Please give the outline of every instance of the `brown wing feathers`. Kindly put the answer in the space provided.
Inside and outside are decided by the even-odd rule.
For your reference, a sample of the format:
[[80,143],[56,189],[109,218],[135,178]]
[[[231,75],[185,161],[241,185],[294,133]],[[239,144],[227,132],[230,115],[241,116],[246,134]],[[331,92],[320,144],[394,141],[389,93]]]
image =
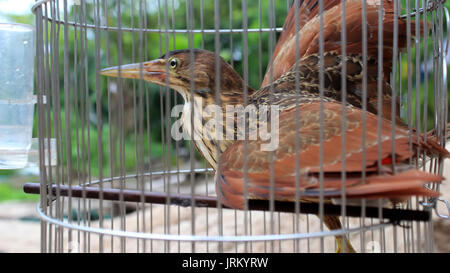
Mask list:
[[[437,192],[424,188],[425,183],[442,181],[443,177],[414,169],[410,169],[399,173],[392,173],[391,168],[378,169],[378,159],[384,164],[390,164],[394,157],[397,164],[414,156],[417,147],[434,156],[448,157],[449,153],[432,139],[425,141],[412,136],[412,148],[408,131],[398,127],[394,129],[396,138],[392,139],[391,108],[390,86],[388,80],[392,64],[394,9],[392,1],[383,0],[383,67],[384,79],[383,84],[382,115],[384,119],[381,128],[381,140],[378,135],[377,99],[378,39],[378,12],[380,0],[367,1],[367,86],[368,111],[373,113],[366,113],[365,129],[362,125],[362,110],[354,107],[346,107],[347,132],[341,132],[342,114],[342,105],[328,100],[324,104],[324,143],[320,143],[320,103],[313,100],[300,105],[300,120],[296,119],[295,108],[288,107],[280,115],[279,141],[280,145],[274,153],[273,171],[274,187],[270,187],[271,165],[269,153],[260,150],[261,141],[247,141],[247,168],[245,172],[247,178],[244,182],[244,141],[237,141],[222,154],[217,187],[217,194],[224,204],[236,208],[243,208],[244,200],[244,186],[246,182],[248,197],[252,199],[269,199],[272,192],[276,200],[295,200],[297,190],[302,197],[313,198],[320,196],[319,172],[323,170],[324,196],[328,198],[340,196],[343,181],[340,176],[340,171],[345,167],[346,175],[345,184],[347,198],[374,198],[387,197],[394,201],[413,195],[428,196],[438,196]],[[305,89],[313,93],[317,84],[318,65],[315,60],[319,52],[319,5],[317,0],[296,1],[300,6],[293,5],[288,14],[283,29],[264,79],[263,87],[270,83],[273,74],[273,82],[283,75],[274,87],[281,96],[292,89],[292,81],[287,73],[296,61],[295,10],[298,8],[300,56],[300,72]],[[354,77],[362,67],[361,61],[362,43],[362,2],[358,0],[347,0],[346,7],[347,56],[354,58],[354,62],[346,60],[345,64],[349,70],[347,85],[349,96],[347,101],[357,107],[361,107],[362,81],[360,76]],[[324,45],[325,53],[329,53],[324,60],[333,59],[341,53],[342,7],[342,0],[324,0]],[[344,63],[334,62],[331,66],[325,62],[326,76],[331,80],[329,93],[325,94],[328,98],[340,100],[340,69]],[[400,49],[406,46],[406,21],[398,19],[398,45]],[[264,88],[255,94],[255,102],[264,102]],[[320,145],[323,145],[324,152],[322,162],[320,158]],[[395,142],[395,158],[392,154],[392,142]],[[366,173],[365,181],[360,177],[364,169]],[[342,153],[345,148],[345,165],[342,161]],[[346,139],[346,146],[342,147],[342,137]],[[402,123],[397,114],[397,126]],[[298,123],[300,127],[298,133],[294,129]],[[366,141],[363,147],[363,133]],[[381,147],[381,158],[378,152]],[[296,187],[297,178],[300,184]],[[355,67],[347,66],[355,63]]]
[[[283,74],[291,68],[295,61],[296,51],[296,36],[299,40],[299,44],[300,58],[319,53],[320,20],[318,0],[314,1],[300,1],[300,5],[298,8],[299,32],[297,37],[295,34],[295,5],[292,6],[283,27],[283,31],[277,43],[271,62],[268,67],[262,85],[263,87],[279,78]],[[323,33],[324,37],[324,51],[335,51],[341,54],[342,8],[342,1],[338,0],[324,0],[324,9],[323,13],[324,25]],[[362,54],[362,0],[348,0],[346,3],[346,46],[347,54]],[[394,29],[394,9],[393,2],[388,0],[383,0],[383,69],[386,80],[391,72],[392,60],[392,50],[394,37],[393,33]],[[378,60],[378,12],[380,0],[366,1],[367,35],[367,42],[368,58]],[[406,47],[407,41],[407,25],[405,20],[398,19],[398,46],[400,49]],[[414,20],[411,23],[411,31],[413,32],[415,24]]]
[[[273,62],[268,66],[262,86],[263,87],[270,83],[270,75],[269,71],[273,66],[273,81],[274,81],[285,72],[289,70],[293,63],[283,60],[276,60],[277,56],[295,57],[295,47],[292,47],[291,45],[287,51],[286,46],[288,44],[293,44],[295,46],[295,33],[296,29],[295,25],[296,19],[295,17],[298,16],[298,30],[301,30],[305,25],[305,24],[317,15],[319,11],[319,1],[315,0],[305,0],[303,1],[293,1],[293,4],[289,11],[284,23],[282,32],[277,42],[273,55]],[[329,0],[324,2],[324,11],[325,11],[340,3],[342,0]],[[296,13],[296,8],[299,11]],[[284,53],[280,53],[281,50]]]
[[[351,197],[363,197],[367,198],[384,197],[400,197],[413,195],[436,196],[438,192],[430,191],[423,187],[425,183],[442,181],[443,177],[413,169],[396,175],[384,170],[377,170],[378,150],[378,136],[376,128],[377,116],[370,113],[366,115],[366,145],[364,151],[366,158],[366,165],[362,165],[363,148],[361,139],[362,135],[362,110],[351,107],[346,110],[347,125],[345,150],[346,154],[346,162],[345,169],[347,173],[346,186],[346,196]],[[318,173],[320,169],[319,149],[320,145],[318,116],[320,110],[319,103],[300,105],[299,135],[290,128],[295,128],[296,117],[294,109],[286,111],[280,115],[280,147],[274,153],[274,168],[275,186],[273,190],[276,200],[295,200],[296,190],[295,186],[296,172],[299,171],[300,192],[303,197],[319,197],[319,186]],[[340,189],[342,181],[339,175],[343,167],[341,159],[342,149],[341,141],[343,136],[340,129],[342,107],[339,103],[326,102],[324,106],[326,117],[324,127],[324,154],[323,162],[325,197],[340,197]],[[224,204],[238,208],[243,205],[244,176],[244,144],[241,140],[231,146],[222,156],[222,162],[218,187],[221,193]],[[250,198],[259,199],[268,199],[270,195],[270,165],[269,154],[259,149],[260,141],[248,141],[247,146],[247,161],[248,193]],[[415,153],[410,149],[408,132],[398,128],[395,132],[396,159],[398,163],[412,157]],[[391,157],[391,123],[386,120],[382,122],[381,135],[382,159]],[[295,137],[299,137],[298,152],[300,158],[298,167],[296,161]],[[361,181],[361,173],[364,168],[368,173],[365,181]],[[428,149],[418,141],[414,140],[422,149]],[[431,139],[426,145],[435,144]],[[449,156],[446,150],[443,156]],[[378,171],[384,172],[379,176]]]

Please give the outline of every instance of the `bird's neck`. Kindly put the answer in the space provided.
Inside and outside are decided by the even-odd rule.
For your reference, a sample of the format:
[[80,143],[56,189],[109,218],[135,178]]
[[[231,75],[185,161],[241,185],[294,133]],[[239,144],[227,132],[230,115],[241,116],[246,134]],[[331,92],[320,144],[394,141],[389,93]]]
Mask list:
[[[188,95],[184,96],[185,100],[181,120],[184,132],[195,144],[198,150],[214,169],[217,164],[217,156],[221,153],[225,151],[229,144],[233,142],[233,139],[229,139],[229,135],[233,136],[236,134],[234,126],[226,126],[226,119],[227,107],[232,106],[243,106],[247,99],[242,94],[244,93],[243,89],[237,88],[232,90],[226,89],[221,90],[219,94],[223,94],[219,97],[215,97],[216,92],[212,92],[211,90],[199,89],[192,92]],[[248,87],[246,90],[248,97],[256,91]]]

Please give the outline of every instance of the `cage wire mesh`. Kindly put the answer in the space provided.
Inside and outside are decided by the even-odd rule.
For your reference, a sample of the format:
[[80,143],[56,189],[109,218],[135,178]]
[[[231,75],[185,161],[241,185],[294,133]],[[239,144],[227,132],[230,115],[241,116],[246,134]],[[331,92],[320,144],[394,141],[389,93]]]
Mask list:
[[[248,203],[244,210],[226,209],[216,199],[214,171],[197,152],[192,141],[174,140],[171,133],[172,124],[179,118],[171,115],[174,106],[184,103],[183,98],[168,88],[148,83],[136,76],[134,80],[104,77],[98,72],[107,67],[146,62],[173,50],[195,48],[206,49],[219,54],[256,90],[260,87],[290,6],[304,1],[188,1],[173,0],[143,1],[53,1],[37,1],[33,9],[36,18],[37,58],[38,132],[40,151],[44,151],[52,138],[56,139],[57,164],[51,167],[44,152],[40,153],[40,185],[33,190],[42,194],[38,208],[41,218],[41,251],[47,252],[336,252],[335,234],[347,236],[357,252],[433,252],[433,224],[427,217],[423,220],[387,221],[384,216],[384,203],[362,199],[352,206],[362,208],[352,215],[345,198],[336,207],[343,224],[342,228],[330,231],[324,225],[324,199],[322,193],[316,214],[303,213],[308,204],[299,202],[291,212],[274,210],[273,201],[264,209],[254,209]],[[410,130],[410,137],[433,129],[441,144],[445,142],[448,98],[445,59],[448,49],[448,14],[443,1],[394,1],[393,48],[391,83],[393,93],[400,101],[401,116]],[[392,210],[431,212],[437,199],[413,197]],[[443,171],[442,160],[419,156],[408,164],[440,175]],[[423,22],[423,30],[417,24],[408,26],[407,33],[398,33],[398,20]],[[367,56],[367,24],[363,24],[362,56]],[[397,42],[399,35],[407,35],[406,51],[399,51]],[[351,34],[344,32],[338,44],[343,45]],[[375,1],[360,1],[364,10]],[[319,35],[323,36],[324,15],[320,15],[321,29]],[[324,1],[318,1],[318,10],[324,10]],[[368,19],[364,12],[358,14],[364,22]],[[373,207],[375,213],[368,217],[368,207]],[[318,54],[324,55],[322,39]],[[429,184],[434,189],[439,190],[439,184]],[[346,11],[345,6],[341,12],[344,21]],[[378,69],[378,80],[383,71]],[[367,102],[361,107],[367,111]]]

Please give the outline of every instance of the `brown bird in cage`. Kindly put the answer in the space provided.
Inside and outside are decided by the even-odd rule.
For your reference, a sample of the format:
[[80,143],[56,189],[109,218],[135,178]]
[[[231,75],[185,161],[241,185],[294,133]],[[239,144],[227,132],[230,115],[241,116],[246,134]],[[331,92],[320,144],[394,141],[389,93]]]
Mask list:
[[[327,200],[340,197],[343,182],[347,198],[388,198],[395,203],[413,195],[424,196],[438,196],[437,192],[427,189],[425,183],[442,181],[443,177],[415,169],[403,163],[415,155],[414,150],[418,148],[433,156],[449,156],[448,152],[430,138],[424,141],[412,135],[413,151],[409,145],[409,132],[399,127],[393,127],[391,121],[383,118],[378,138],[377,116],[367,111],[363,125],[363,111],[351,105],[344,105],[330,97],[320,97],[318,80],[312,71],[317,70],[317,56],[313,55],[301,60],[272,84],[256,91],[249,87],[231,66],[211,52],[203,50],[181,50],[170,52],[153,61],[121,66],[120,75],[124,78],[137,78],[176,90],[184,97],[185,103],[181,119],[184,130],[194,142],[199,151],[216,171],[217,179],[216,192],[223,205],[243,210],[246,196],[250,199],[258,199],[288,201],[303,200],[317,202],[321,195]],[[215,106],[217,94],[220,98],[219,110],[225,114],[229,106],[244,107],[243,91],[245,87],[249,92],[247,107],[253,106],[257,109],[276,105],[279,109],[279,125],[277,129],[269,120],[274,113],[270,112],[266,121],[250,114],[246,124],[247,132],[238,127],[238,117],[232,114],[233,123],[227,123],[225,118],[216,118],[210,111],[205,111],[203,106]],[[343,64],[349,67],[360,64],[352,55],[343,60],[339,54],[328,53],[324,56],[333,65],[324,72],[328,75],[339,72]],[[261,146],[268,144],[257,132],[264,127],[271,133],[278,133],[278,145],[264,150]],[[354,251],[348,240],[337,236],[338,250]],[[325,216],[324,221],[332,229],[340,228],[339,218]],[[102,70],[102,75],[118,77],[119,66]],[[220,80],[216,86],[215,60],[219,60]],[[342,159],[344,150],[346,178],[344,182],[339,175],[344,167]],[[326,80],[324,88],[328,92],[335,87],[334,82]],[[238,139],[242,134],[247,136],[248,142]],[[362,72],[358,71],[353,77],[362,77]],[[390,149],[394,142],[395,154]],[[393,160],[398,165],[392,170]],[[322,159],[320,155],[321,144],[323,149]],[[378,146],[382,150],[378,158]],[[346,140],[343,147],[342,142],[343,136]],[[361,179],[364,171],[366,179]],[[345,131],[341,130],[344,121]]]
[[[341,181],[338,175],[343,166],[341,141],[344,134],[347,141],[345,148],[345,162],[347,197],[390,197],[392,201],[405,196],[415,195],[434,196],[438,194],[423,187],[424,182],[441,181],[441,177],[414,170],[401,169],[399,173],[388,168],[393,160],[399,163],[413,156],[408,145],[408,132],[394,127],[396,154],[390,156],[391,134],[391,122],[383,120],[381,131],[381,140],[377,138],[377,117],[367,112],[364,130],[362,128],[362,110],[347,105],[344,112],[339,102],[341,94],[340,86],[342,65],[346,64],[348,89],[354,91],[347,93],[347,102],[354,106],[361,107],[362,65],[361,46],[357,54],[351,51],[360,35],[348,40],[347,58],[341,59],[338,47],[327,51],[324,57],[325,68],[323,105],[319,93],[319,64],[318,49],[305,51],[300,56],[297,66],[287,69],[281,65],[285,61],[280,56],[285,57],[293,53],[291,49],[283,51],[281,45],[290,45],[283,31],[274,54],[274,83],[256,91],[246,85],[241,78],[227,63],[210,52],[198,50],[188,51],[173,51],[157,60],[141,64],[121,66],[121,76],[125,78],[140,78],[178,91],[186,99],[181,120],[186,133],[193,138],[197,148],[213,168],[217,170],[217,161],[221,158],[219,182],[216,191],[224,204],[236,208],[243,208],[245,192],[248,198],[283,200],[295,200],[298,194],[302,200],[318,201],[320,184],[320,171],[323,171],[323,196],[328,200],[333,197],[339,197]],[[218,94],[223,113],[227,106],[238,106],[244,103],[242,95],[244,88],[249,92],[248,104],[258,107],[276,105],[281,108],[279,143],[271,161],[269,156],[270,152],[261,150],[262,140],[251,140],[247,142],[247,157],[243,156],[244,141],[236,141],[239,134],[237,127],[224,125],[224,119],[219,123],[223,130],[204,127],[212,118],[201,114],[203,106],[214,105]],[[377,64],[373,55],[374,51],[370,48],[367,62],[368,86],[368,111],[375,113],[377,108],[373,107],[374,87]],[[415,139],[415,147],[420,147],[438,156],[447,155],[445,150],[431,140],[425,143]],[[318,22],[316,1],[303,1],[299,9],[309,12],[311,20]],[[346,237],[337,236],[338,252],[345,250],[350,252],[355,251]],[[338,217],[324,215],[324,223],[331,229],[341,229]],[[338,11],[337,1],[325,1],[325,12]],[[215,61],[220,60],[220,85],[216,88]],[[118,76],[118,67],[104,70],[103,75]],[[386,81],[382,92],[387,96],[386,103],[390,103],[390,89]],[[351,10],[352,4],[361,10],[360,1],[347,1],[347,7]],[[382,147],[381,168],[378,168],[378,144]],[[390,117],[390,105],[383,108],[383,117]],[[323,145],[323,159],[318,158],[321,137]],[[385,76],[391,65],[387,57],[384,70]],[[342,133],[343,112],[346,118],[346,131]],[[322,138],[320,131],[320,114],[323,108]],[[317,41],[317,37],[307,44],[312,48]],[[363,130],[366,136],[365,146],[361,141]],[[366,176],[361,182],[361,174],[364,168]],[[244,174],[248,182],[244,190]],[[256,135],[255,130],[250,130],[249,135]],[[273,193],[268,189],[273,181]],[[387,24],[383,31],[390,31]],[[292,55],[289,62],[296,62]],[[293,13],[291,8],[287,22]],[[360,12],[357,21],[361,25]],[[326,36],[329,43],[333,37]],[[361,164],[363,156],[366,164]],[[254,120],[248,123],[261,123]],[[296,118],[297,108],[300,115]]]

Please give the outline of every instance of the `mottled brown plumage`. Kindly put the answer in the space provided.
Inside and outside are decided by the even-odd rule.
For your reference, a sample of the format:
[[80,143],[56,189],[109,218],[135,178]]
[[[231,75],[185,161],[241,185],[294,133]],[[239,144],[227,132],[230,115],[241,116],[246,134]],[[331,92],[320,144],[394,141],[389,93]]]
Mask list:
[[[392,91],[389,85],[390,74],[392,69],[392,64],[394,40],[394,3],[390,0],[372,0],[366,1],[367,41],[367,63],[368,77],[366,86],[364,88],[361,79],[349,80],[348,92],[359,93],[360,101],[363,89],[367,88],[367,110],[375,114],[378,112],[377,101],[378,84],[377,80],[378,60],[379,8],[381,3],[383,7],[382,34],[383,39],[382,58],[383,75],[382,88],[382,116],[388,119],[392,118],[392,100],[391,95]],[[284,24],[283,29],[273,54],[272,60],[267,69],[262,86],[274,81],[290,69],[297,59],[301,59],[311,55],[319,55],[320,25],[319,0],[305,0],[303,1],[292,1],[298,5],[292,5]],[[324,52],[341,55],[342,51],[341,36],[343,28],[342,23],[342,13],[343,5],[341,0],[323,0],[323,30]],[[345,22],[346,38],[346,54],[359,58],[358,62],[362,63],[363,41],[363,1],[357,0],[346,0],[345,4],[346,10]],[[398,26],[397,45],[399,50],[405,49],[407,42],[407,24],[405,20],[398,18],[397,22]],[[399,123],[399,100],[397,99],[395,117]],[[412,35],[414,35],[415,22],[411,21],[411,27]],[[299,24],[295,28],[296,16]],[[340,70],[335,76],[340,78]]]
[[[339,56],[331,53],[325,57],[327,66],[325,70],[327,79],[324,84],[324,98],[319,95],[317,73],[314,67],[317,63],[316,57],[310,56],[302,60],[271,85],[256,91],[248,87],[249,93],[248,104],[256,107],[278,105],[281,110],[279,128],[279,146],[274,152],[274,200],[295,200],[296,190],[303,200],[316,201],[319,195],[318,170],[323,169],[324,185],[324,195],[327,199],[340,196],[341,179],[336,174],[342,170],[342,149],[341,140],[344,135],[346,139],[345,154],[347,178],[346,185],[348,198],[391,198],[396,201],[412,195],[436,196],[437,192],[426,189],[423,185],[428,182],[441,182],[442,177],[413,169],[399,169],[396,175],[388,165],[379,170],[377,147],[382,146],[381,160],[391,159],[392,125],[389,120],[383,119],[381,131],[381,142],[377,136],[377,116],[366,112],[366,129],[362,127],[362,110],[349,104],[345,106],[346,128],[345,134],[341,130],[343,107],[334,96],[341,88],[332,77],[346,64],[351,72],[347,77],[356,78],[362,76],[356,61],[351,55],[342,61]],[[270,199],[270,167],[269,152],[261,151],[260,145],[265,142],[259,139],[247,141],[247,173],[244,169],[245,164],[244,141],[236,139],[237,134],[236,122],[229,127],[222,118],[219,122],[219,127],[223,127],[223,134],[217,140],[216,133],[205,125],[213,118],[204,113],[197,115],[203,107],[208,106],[215,102],[216,95],[220,95],[220,111],[225,112],[227,106],[243,104],[244,100],[242,94],[245,84],[241,77],[224,61],[220,58],[220,70],[222,79],[218,88],[215,83],[215,54],[204,50],[196,50],[192,52],[193,62],[189,51],[172,52],[163,59],[158,59],[147,63],[121,66],[122,77],[137,78],[141,75],[144,80],[172,88],[182,94],[185,99],[182,120],[185,131],[192,136],[199,151],[217,171],[219,182],[216,186],[217,195],[223,204],[230,207],[242,209],[244,205],[244,174],[248,175],[247,198]],[[394,128],[396,148],[395,158],[398,164],[414,155],[409,146],[409,133],[401,128]],[[446,156],[449,154],[431,139],[424,143],[413,136],[414,145],[439,156]],[[322,168],[319,158],[320,136],[320,119],[321,103],[323,107],[324,155]],[[118,76],[118,67],[104,70],[102,74],[110,76]],[[335,228],[337,217],[327,217],[324,222],[331,228]],[[250,117],[248,123],[263,126],[262,121]],[[355,100],[354,104],[360,103],[358,97],[349,92],[349,101]],[[367,170],[367,180],[361,181],[361,175],[363,170]],[[361,142],[362,133],[366,133],[366,145]],[[354,251],[346,238],[345,244],[349,251]],[[225,139],[226,132],[230,132],[234,139]],[[296,177],[300,178],[298,188],[295,183]],[[256,132],[250,129],[249,138]],[[299,158],[299,165],[295,164],[297,154]],[[221,164],[219,170],[217,163],[220,157]],[[365,165],[361,164],[365,152]],[[195,75],[189,83],[190,75]]]
[[[363,93],[362,22],[362,6],[359,0],[346,1],[347,58],[341,58],[341,0],[324,0],[324,16],[323,97],[320,96],[319,17],[318,1],[306,0],[291,8],[263,83],[264,87],[256,91],[246,85],[240,77],[227,63],[210,52],[201,50],[171,52],[157,60],[145,63],[122,67],[122,77],[139,78],[174,89],[184,97],[185,103],[181,120],[186,133],[192,138],[199,151],[217,172],[219,182],[216,186],[218,198],[227,206],[243,209],[245,200],[244,192],[251,199],[271,199],[270,177],[274,177],[273,200],[294,201],[299,194],[303,201],[317,201],[321,193],[328,201],[334,197],[340,197],[342,181],[339,175],[343,168],[342,155],[344,151],[346,178],[345,183],[347,198],[380,198],[387,197],[396,202],[412,195],[437,196],[436,192],[425,189],[424,183],[441,181],[442,177],[408,168],[400,168],[396,174],[389,166],[379,167],[378,160],[385,162],[392,160],[391,147],[393,140],[396,148],[395,161],[400,164],[414,155],[409,145],[409,133],[401,127],[394,128],[396,138],[392,139],[391,106],[391,91],[388,81],[392,63],[393,27],[393,7],[391,1],[384,1],[383,34],[383,54],[382,109],[383,119],[380,140],[377,132],[378,92],[377,74],[378,70],[378,14],[379,0],[367,1],[367,27],[368,33],[366,73],[367,110],[364,129],[362,118]],[[207,106],[219,103],[224,114],[227,106],[238,106],[243,104],[244,87],[249,95],[246,102],[251,106],[278,105],[281,111],[279,129],[279,146],[274,152],[272,174],[269,152],[261,150],[262,139],[246,141],[237,140],[238,132],[236,117],[229,126],[224,119],[219,120],[222,136],[217,138],[217,132],[207,126],[214,117],[202,110]],[[430,138],[426,142],[413,136],[414,147],[420,147],[435,156],[448,156],[448,152]],[[342,66],[346,67],[347,104],[344,108],[339,102],[342,98],[341,76]],[[406,22],[399,20],[398,47],[403,48],[406,44]],[[323,221],[330,230],[342,228],[338,217],[324,215]],[[339,252],[344,250],[354,252],[348,237],[336,237]],[[295,9],[299,9],[299,55],[297,60],[295,48]],[[220,82],[216,85],[216,60],[220,61]],[[320,141],[320,113],[323,109],[323,142]],[[320,193],[319,171],[323,171],[324,192]],[[117,76],[117,67],[102,72],[106,75]],[[250,114],[249,124],[256,123],[260,126],[269,126],[253,118]],[[251,139],[257,132],[250,128],[247,136]],[[345,115],[346,131],[342,132],[343,113]],[[398,107],[395,116],[398,125],[402,123],[399,117]],[[324,151],[322,161],[319,157],[321,144]],[[381,158],[377,158],[379,145],[381,149]],[[363,133],[366,139],[365,146],[361,141]],[[346,139],[346,145],[342,147],[342,136]],[[367,174],[363,182],[361,175],[363,171]],[[244,190],[244,179],[247,175],[247,186]],[[226,139],[224,135],[232,135],[233,139]],[[222,163],[217,171],[219,158]]]
[[[363,100],[362,96],[364,89],[367,95],[366,107],[369,112],[378,114],[378,80],[376,76],[378,67],[378,34],[379,30],[378,13],[379,6],[383,4],[383,61],[383,69],[384,77],[381,83],[382,99],[381,114],[388,119],[395,119],[397,124],[401,125],[399,99],[396,100],[396,110],[392,112],[392,91],[389,85],[389,74],[391,70],[392,58],[394,9],[392,1],[366,1],[367,19],[367,78],[364,85],[360,74],[363,68],[362,49],[362,9],[362,1],[323,0],[322,5],[324,26],[323,31],[324,50],[325,54],[324,59],[325,70],[331,66],[329,60],[341,55],[343,49],[341,32],[345,29],[346,41],[345,46],[346,54],[352,54],[355,62],[348,62],[347,69],[346,91],[347,91],[346,101],[357,107],[362,108]],[[304,59],[309,72],[315,74],[316,84],[315,88],[308,88],[317,92],[318,88],[319,58],[320,4],[318,0],[299,0],[294,1],[283,26],[283,30],[280,36],[273,54],[272,60],[267,69],[262,86],[266,86],[271,82],[275,81],[283,74],[288,71],[297,59]],[[325,89],[325,96],[331,97],[337,100],[342,100],[341,76],[342,72],[335,69],[329,73],[325,73],[324,81]],[[406,44],[406,23],[399,19],[398,28],[399,32],[398,39],[398,47],[403,48]],[[340,221],[336,216],[325,217],[324,221],[328,228],[333,229],[341,226],[332,224]],[[338,250],[343,244],[351,246],[347,240],[343,243],[337,238]],[[345,3],[345,28],[342,25],[342,14]],[[334,88],[327,88],[330,81]],[[314,65],[307,65],[312,61]],[[358,75],[358,77],[351,77],[351,75]]]
[[[280,145],[274,153],[274,200],[295,200],[295,195],[300,194],[303,200],[316,201],[319,194],[318,187],[320,132],[319,113],[322,100],[324,113],[324,156],[322,165],[326,201],[333,197],[339,197],[342,180],[337,174],[343,169],[341,139],[344,134],[347,140],[345,150],[347,178],[347,196],[371,198],[390,197],[394,202],[411,195],[436,196],[435,192],[424,189],[423,184],[430,181],[441,181],[441,177],[414,170],[410,170],[394,175],[389,168],[378,169],[378,145],[382,146],[382,159],[390,159],[391,131],[391,122],[383,120],[381,143],[376,136],[377,119],[372,113],[378,113],[378,85],[377,81],[378,59],[378,1],[367,1],[368,36],[367,59],[367,99],[366,146],[361,146],[362,122],[363,84],[361,1],[357,0],[346,1],[347,58],[341,59],[341,0],[324,0],[324,65],[323,98],[319,97],[319,32],[318,1],[306,0],[291,8],[275,50],[271,65],[267,70],[262,89],[256,91],[247,86],[233,69],[220,58],[220,84],[216,87],[216,57],[213,53],[200,50],[171,52],[154,61],[125,68],[123,77],[142,78],[148,81],[175,89],[184,97],[186,103],[182,115],[182,121],[185,132],[192,137],[197,148],[215,170],[221,157],[217,195],[225,205],[236,208],[244,208],[244,142],[235,140],[238,134],[236,126],[226,126],[224,119],[219,122],[224,134],[232,134],[235,139],[213,138],[216,133],[206,126],[212,117],[201,111],[205,106],[219,103],[225,113],[225,107],[243,104],[243,95],[245,87],[249,96],[247,101],[251,106],[280,105]],[[268,153],[260,150],[261,140],[247,141],[247,188],[248,198],[270,199],[270,163]],[[385,14],[383,20],[383,50],[382,113],[384,118],[391,119],[391,91],[388,81],[392,59],[393,7],[391,1],[383,1]],[[396,127],[396,158],[399,162],[412,156],[408,143],[408,132]],[[338,102],[342,98],[341,73],[344,64],[347,71],[346,81],[347,91],[346,101],[350,104],[345,108],[347,132],[341,132],[342,106]],[[420,146],[440,156],[446,153],[433,141],[414,140],[416,146]],[[299,8],[299,59],[295,53],[295,8]],[[406,46],[406,22],[399,20],[398,47]],[[329,229],[341,229],[339,217],[325,215],[323,220]],[[338,251],[355,251],[346,237],[337,237]],[[117,74],[117,68],[108,70],[103,74],[112,75]],[[362,183],[360,173],[366,169],[367,179]],[[363,154],[365,150],[366,166],[361,165]],[[397,124],[401,124],[396,107]],[[175,59],[176,69],[171,67]],[[296,178],[300,182],[296,188]],[[249,134],[256,134],[251,129]]]

